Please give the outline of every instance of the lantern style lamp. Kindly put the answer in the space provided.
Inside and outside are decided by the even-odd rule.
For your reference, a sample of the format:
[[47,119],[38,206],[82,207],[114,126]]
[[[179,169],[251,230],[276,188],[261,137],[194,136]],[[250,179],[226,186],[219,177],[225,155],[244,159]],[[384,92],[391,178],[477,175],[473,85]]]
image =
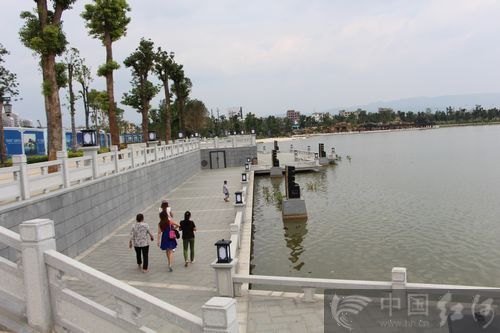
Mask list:
[[309,146],[307,146],[307,151],[310,152],[311,151],[311,147]]
[[332,155],[335,155],[335,149],[333,146],[331,149]]
[[319,157],[319,154],[318,153],[314,153],[315,160],[316,159],[320,158]]
[[5,102],[3,106],[5,113],[7,117],[10,117],[12,112],[12,104],[10,104],[10,97],[4,97]]
[[95,130],[81,130],[82,136],[82,146],[85,147],[89,147],[96,146],[97,144],[97,134]]
[[247,163],[250,163],[251,162],[251,158],[249,157],[247,157],[246,160]]
[[199,133],[196,132],[195,135],[196,139],[197,138],[199,137]]
[[241,131],[241,135],[244,135],[244,131]]
[[236,193],[235,191],[235,204],[243,204],[243,196],[241,191],[237,191]]
[[233,131],[233,135],[236,135],[238,133],[235,131]]
[[184,136],[183,132],[179,132],[178,135],[179,139],[182,139]]
[[245,170],[246,172],[250,171],[250,167],[249,163],[245,163]]
[[247,174],[246,173],[242,173],[241,176],[242,179],[240,180],[243,182],[247,182]]
[[231,256],[230,249],[231,240],[227,240],[221,239],[214,244],[217,248],[217,263],[230,263],[232,260]]
[[255,134],[255,129],[251,129],[251,134]]
[[156,141],[156,132],[154,131],[149,131],[148,134],[148,140],[151,141]]

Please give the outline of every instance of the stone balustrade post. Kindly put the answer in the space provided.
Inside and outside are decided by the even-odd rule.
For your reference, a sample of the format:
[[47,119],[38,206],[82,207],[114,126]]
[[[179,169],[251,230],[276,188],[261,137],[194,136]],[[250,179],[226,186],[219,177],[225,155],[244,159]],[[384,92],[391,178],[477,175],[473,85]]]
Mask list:
[[406,290],[407,278],[407,271],[405,267],[393,267],[391,272],[392,292],[392,297],[400,300],[401,309],[407,309],[407,294]]
[[217,259],[213,262],[212,262],[211,266],[215,271],[216,277],[217,295],[223,297],[234,297],[234,290],[232,278],[235,272],[235,268],[239,259],[235,258],[234,257],[230,263],[217,263]]
[[202,307],[203,332],[238,333],[239,331],[237,316],[237,311],[236,300],[232,298],[222,297],[211,297]]
[[[98,172],[98,154],[99,146],[91,146],[87,147],[82,147],[81,149],[83,150],[84,156],[91,156],[92,173],[92,177],[93,179],[97,179],[99,175]],[[88,163],[83,163],[86,164]]]
[[162,146],[163,148],[164,160],[168,159],[167,158],[167,149],[168,145],[166,143]]
[[30,198],[30,193],[29,188],[27,168],[27,160],[26,155],[14,155],[13,154],[12,159],[13,166],[18,166],[19,168],[19,174],[20,188],[21,200],[25,200]]
[[117,145],[113,145],[110,147],[110,151],[113,153],[114,171],[115,174],[119,172],[119,160],[118,147]]
[[48,250],[56,250],[54,225],[53,221],[48,219],[35,219],[21,223],[19,227],[20,232],[23,268],[23,274],[26,297],[26,312],[29,325],[40,332],[52,332],[52,316],[47,267],[44,261],[44,252]]
[[236,140],[236,136],[233,136],[231,137],[232,141],[232,148],[236,148],[237,146]]
[[148,156],[147,158],[148,152],[148,147],[146,146],[147,147],[143,147],[142,150],[144,157],[144,165],[147,165],[148,161]]
[[63,188],[69,188],[70,186],[69,174],[68,161],[68,156],[67,151],[57,151],[56,154],[56,158],[61,161],[61,172],[63,183]]
[[130,145],[129,151],[130,149],[130,153],[131,167],[132,169],[135,168],[135,161],[134,156],[135,152],[132,145],[131,147]]

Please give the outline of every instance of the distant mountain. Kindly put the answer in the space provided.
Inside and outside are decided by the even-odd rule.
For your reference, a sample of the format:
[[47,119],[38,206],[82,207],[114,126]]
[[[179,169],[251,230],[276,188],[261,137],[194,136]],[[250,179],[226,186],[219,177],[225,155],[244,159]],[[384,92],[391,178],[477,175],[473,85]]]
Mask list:
[[396,111],[412,111],[416,112],[420,111],[424,111],[428,108],[434,111],[437,110],[445,110],[446,107],[450,106],[456,108],[464,108],[469,109],[473,108],[478,104],[485,108],[500,107],[500,93],[483,93],[479,94],[473,94],[451,95],[432,97],[414,97],[388,101],[380,101],[364,105],[358,105],[346,107],[337,107],[325,111],[336,115],[340,110],[344,110],[352,111],[360,108],[369,112],[376,112],[379,107],[389,107]]

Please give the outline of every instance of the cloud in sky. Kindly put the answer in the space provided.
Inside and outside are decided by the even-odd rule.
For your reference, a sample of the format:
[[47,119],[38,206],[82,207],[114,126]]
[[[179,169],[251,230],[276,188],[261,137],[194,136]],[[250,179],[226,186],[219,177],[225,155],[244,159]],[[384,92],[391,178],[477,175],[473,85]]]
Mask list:
[[[500,51],[499,0],[419,0],[343,1],[319,0],[231,1],[227,0],[201,1],[129,0],[132,20],[126,37],[115,43],[114,56],[120,64],[137,46],[141,37],[151,38],[156,44],[169,51],[175,51],[177,60],[185,65],[186,74],[193,80],[192,97],[203,100],[208,108],[224,110],[229,107],[243,106],[245,112],[252,112],[259,115],[282,114],[290,107],[307,113],[344,105],[357,105],[374,101],[424,95],[431,96],[452,94],[500,91],[498,84]],[[15,110],[27,118],[45,120],[42,98],[40,94],[41,76],[36,67],[38,62],[18,40],[18,31],[22,24],[19,16],[20,10],[30,10],[34,3],[30,1],[5,1],[1,3],[2,13],[0,28],[4,33],[0,40],[11,52],[6,65],[18,74],[23,100],[14,104]],[[106,55],[100,42],[89,37],[79,15],[87,1],[79,0],[71,11],[64,12],[64,28],[72,45],[78,48],[95,71]],[[122,66],[115,76],[117,101],[130,87],[130,71]],[[127,107],[125,118],[138,123],[141,116]],[[104,79],[96,77],[92,86],[98,89],[105,89]],[[64,107],[64,124],[69,125],[68,110]],[[77,124],[84,124],[80,105]],[[160,95],[152,105],[157,106]]]

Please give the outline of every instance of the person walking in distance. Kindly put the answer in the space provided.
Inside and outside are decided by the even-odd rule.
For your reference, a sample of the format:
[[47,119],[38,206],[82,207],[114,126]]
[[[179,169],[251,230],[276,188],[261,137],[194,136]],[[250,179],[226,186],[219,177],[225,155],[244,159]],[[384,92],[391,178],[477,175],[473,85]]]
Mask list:
[[229,202],[229,191],[227,183],[227,180],[224,180],[223,188],[224,200],[225,202]]
[[195,238],[194,232],[196,231],[196,227],[195,223],[191,220],[191,213],[187,210],[184,215],[184,220],[180,221],[180,229],[182,232],[183,248],[183,252],[185,263],[184,267],[188,267],[188,248],[189,246],[190,258],[190,263],[194,263],[195,259],[194,258],[195,250],[194,252]]
[[148,261],[149,243],[149,239],[153,242],[154,238],[149,229],[149,225],[144,222],[144,218],[143,214],[137,214],[136,219],[136,223],[133,225],[130,233],[131,237],[129,243],[130,250],[133,246],[135,250],[138,268],[141,269],[141,264],[144,273],[148,272]]
[[[169,268],[169,272],[173,271],[172,267],[173,263],[173,253],[177,245],[175,230],[176,227],[179,227],[179,225],[169,218],[167,211],[167,205],[162,205],[162,210],[159,215],[160,221],[158,225],[158,235],[157,244],[161,249],[166,251],[166,254]],[[161,238],[161,243],[159,242]]]

